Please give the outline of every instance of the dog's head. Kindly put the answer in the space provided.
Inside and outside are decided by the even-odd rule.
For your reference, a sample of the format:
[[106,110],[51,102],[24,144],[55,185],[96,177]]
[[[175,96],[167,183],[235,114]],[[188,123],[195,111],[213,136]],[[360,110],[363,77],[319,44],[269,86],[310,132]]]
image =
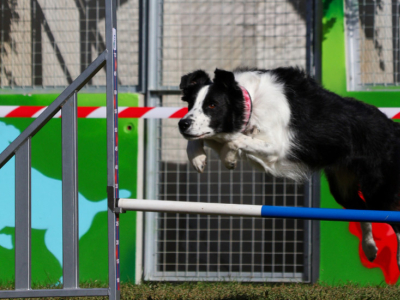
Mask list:
[[188,113],[180,120],[179,125],[180,132],[185,138],[190,140],[211,137],[219,133],[233,133],[241,131],[246,113],[246,108],[242,89],[235,80],[233,72],[216,69],[214,73],[214,78],[212,82],[207,73],[201,70],[185,75],[181,79],[180,88],[183,93],[182,100],[188,103]]

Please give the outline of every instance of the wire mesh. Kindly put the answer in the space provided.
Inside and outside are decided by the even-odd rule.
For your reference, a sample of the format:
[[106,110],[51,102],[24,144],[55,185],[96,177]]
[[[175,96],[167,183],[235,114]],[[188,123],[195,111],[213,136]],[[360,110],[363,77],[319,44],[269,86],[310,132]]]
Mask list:
[[[28,89],[53,88],[60,89],[64,88],[74,80],[105,48],[105,21],[104,0],[3,0],[0,5],[0,87],[6,92],[10,89]],[[136,86],[138,82],[138,58],[139,14],[138,0],[117,0],[117,8],[119,63],[119,84],[128,87]],[[92,87],[105,87],[105,73],[103,69],[88,85]]]
[[[166,0],[160,2],[162,13],[159,41],[158,82],[160,89],[177,88],[181,76],[196,69],[203,69],[211,74],[216,67],[230,70],[239,66],[266,68],[288,65],[296,65],[305,68],[306,60],[306,0],[256,1],[186,1]],[[241,281],[308,281],[304,276],[305,221],[280,219],[259,219],[238,217],[184,215],[161,213],[155,214],[156,230],[153,237],[156,262],[148,279],[177,280],[228,280],[233,279]],[[273,178],[261,172],[256,171],[245,162],[240,162],[235,171],[227,171],[216,154],[207,148],[208,161],[207,170],[202,174],[197,174],[188,163],[186,153],[186,142],[179,133],[176,120],[162,120],[159,127],[158,198],[168,200],[266,205],[305,206],[304,186],[289,180]],[[181,106],[180,96],[164,95],[162,99],[163,106]]]
[[159,85],[164,86],[178,86],[181,75],[200,68],[211,73],[216,67],[231,70],[236,67],[241,66],[264,68],[270,68],[287,65],[294,65],[305,66],[306,50],[306,0],[301,0],[235,1],[237,0],[189,1],[165,0],[162,6],[162,15],[163,21],[161,25],[163,34],[160,38],[160,64]]
[[400,54],[399,50],[400,44],[399,40],[400,34],[399,22],[400,14],[400,2],[385,0],[346,0],[347,39],[354,39],[355,47],[348,49],[352,52],[348,54],[349,69],[354,68],[353,76],[349,77],[350,85],[350,89],[357,90],[380,89],[398,89],[400,84]]

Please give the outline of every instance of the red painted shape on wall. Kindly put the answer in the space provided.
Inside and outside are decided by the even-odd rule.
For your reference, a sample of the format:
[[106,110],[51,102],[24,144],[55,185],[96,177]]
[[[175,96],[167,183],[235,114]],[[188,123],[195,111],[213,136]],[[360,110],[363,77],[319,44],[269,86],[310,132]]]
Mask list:
[[377,256],[373,262],[368,261],[367,257],[366,257],[362,248],[361,239],[362,234],[360,224],[359,222],[350,222],[349,231],[359,239],[359,254],[362,264],[367,268],[380,268],[383,272],[386,284],[395,284],[400,276],[400,272],[397,263],[397,238],[391,226],[384,223],[372,223],[373,236],[378,250]]

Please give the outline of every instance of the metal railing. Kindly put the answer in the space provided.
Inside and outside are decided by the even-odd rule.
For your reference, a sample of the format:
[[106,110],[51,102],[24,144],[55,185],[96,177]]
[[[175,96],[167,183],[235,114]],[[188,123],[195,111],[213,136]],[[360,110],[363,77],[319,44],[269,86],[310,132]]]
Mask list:
[[[54,102],[0,154],[0,169],[15,155],[15,212],[15,290],[0,291],[0,298],[70,296],[109,296],[109,299],[119,299],[119,259],[115,253],[118,246],[118,215],[115,211],[118,188],[116,172],[117,156],[116,138],[117,134],[116,126],[117,90],[116,61],[117,57],[116,36],[116,5],[115,0],[105,0],[106,38],[106,49],[56,98]],[[78,225],[78,195],[77,134],[77,94],[94,76],[103,66],[106,66],[107,122],[107,134],[108,212],[108,229],[109,245],[108,249],[109,269],[109,288],[79,288],[79,263],[78,246],[79,242]],[[31,281],[31,139],[60,109],[62,114],[62,163],[63,251],[63,289],[44,289],[32,290]]]

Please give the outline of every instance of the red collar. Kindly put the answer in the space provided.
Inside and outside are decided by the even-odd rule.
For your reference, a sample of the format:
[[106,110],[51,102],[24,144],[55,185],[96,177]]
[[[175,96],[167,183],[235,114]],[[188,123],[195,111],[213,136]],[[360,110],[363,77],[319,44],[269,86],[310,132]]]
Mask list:
[[252,101],[249,93],[244,87],[240,86],[240,87],[242,90],[244,101],[245,106],[245,110],[244,115],[245,115],[244,120],[244,124],[242,128],[241,132],[245,131],[250,120],[252,112]]

